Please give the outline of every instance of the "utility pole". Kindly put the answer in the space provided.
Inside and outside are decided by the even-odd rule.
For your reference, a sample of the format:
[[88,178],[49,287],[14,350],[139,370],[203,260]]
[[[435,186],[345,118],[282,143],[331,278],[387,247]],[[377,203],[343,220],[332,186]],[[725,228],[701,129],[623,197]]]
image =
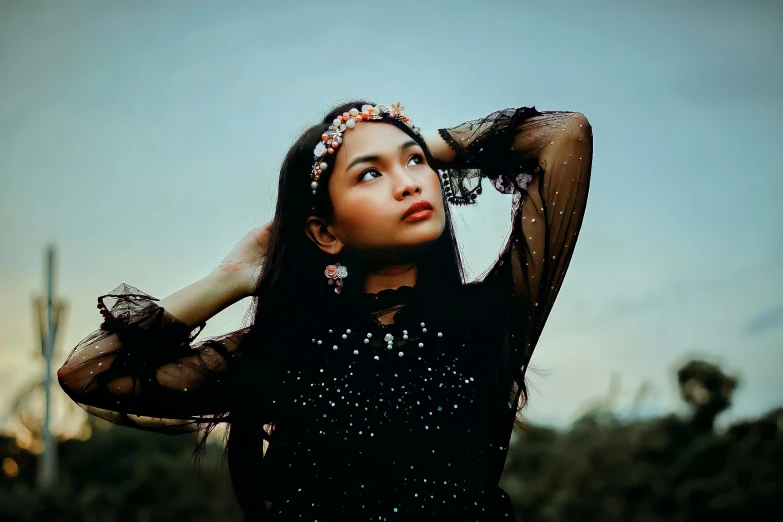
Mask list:
[[34,309],[38,317],[41,345],[41,354],[45,361],[44,387],[45,391],[45,409],[42,434],[43,450],[39,460],[37,482],[39,488],[49,488],[57,479],[57,452],[56,441],[52,435],[50,423],[51,415],[52,361],[56,337],[59,324],[64,314],[65,302],[59,299],[55,299],[54,294],[55,249],[52,244],[46,247],[46,297],[38,296],[34,298]]

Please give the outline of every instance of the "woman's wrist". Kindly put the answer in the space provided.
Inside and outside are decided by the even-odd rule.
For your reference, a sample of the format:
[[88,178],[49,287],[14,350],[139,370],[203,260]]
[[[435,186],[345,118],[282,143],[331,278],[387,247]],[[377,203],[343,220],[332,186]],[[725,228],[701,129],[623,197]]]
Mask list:
[[167,297],[159,301],[158,305],[179,320],[194,328],[203,323],[224,309],[245,297],[245,292],[236,279],[232,279],[228,274],[218,270],[213,270],[210,274]]
[[453,163],[456,158],[456,153],[440,135],[437,131],[424,136],[424,140],[434,159],[441,164],[446,165]]
[[224,299],[231,304],[250,296],[253,292],[242,282],[243,280],[236,271],[222,265],[217,267],[205,278],[214,289],[215,293],[225,296]]

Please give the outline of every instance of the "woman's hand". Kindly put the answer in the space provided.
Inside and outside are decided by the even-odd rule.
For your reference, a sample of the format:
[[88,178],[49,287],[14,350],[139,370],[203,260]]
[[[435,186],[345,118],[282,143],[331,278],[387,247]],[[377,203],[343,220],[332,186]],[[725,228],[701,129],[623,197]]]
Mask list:
[[244,296],[251,296],[256,290],[258,281],[268,249],[271,230],[274,220],[270,221],[253,229],[244,236],[225,257],[215,270],[227,278],[239,293]]

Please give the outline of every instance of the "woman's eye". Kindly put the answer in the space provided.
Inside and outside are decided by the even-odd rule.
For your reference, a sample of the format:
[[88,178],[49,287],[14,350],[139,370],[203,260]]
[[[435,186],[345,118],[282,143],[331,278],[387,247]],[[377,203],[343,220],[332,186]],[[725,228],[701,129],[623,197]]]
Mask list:
[[[362,173],[359,177],[358,181],[363,182],[361,181],[365,181],[366,175],[374,173],[380,175],[378,171],[374,169],[370,169]],[[369,179],[373,179],[371,178],[366,178]]]
[[[366,181],[373,178],[381,175],[379,171],[375,169],[370,169],[365,171],[358,176],[358,181],[361,182]],[[425,157],[421,154],[415,154],[408,160],[408,164],[410,167],[411,161],[415,161],[416,165],[425,163]],[[371,177],[366,177],[371,174],[375,175]]]
[[410,158],[409,163],[410,165],[410,161],[417,160],[416,164],[420,164],[424,163],[424,157],[420,154],[415,154]]

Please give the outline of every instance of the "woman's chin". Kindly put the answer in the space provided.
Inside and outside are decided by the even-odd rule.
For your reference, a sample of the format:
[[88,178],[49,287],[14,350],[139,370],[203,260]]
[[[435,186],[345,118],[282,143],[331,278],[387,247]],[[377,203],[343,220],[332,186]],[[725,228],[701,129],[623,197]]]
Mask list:
[[[370,251],[374,250],[383,251],[412,248],[423,246],[434,242],[440,238],[445,229],[445,224],[442,220],[432,219],[430,220],[423,220],[413,224],[406,224],[394,229],[376,230],[369,236],[365,236],[366,241],[357,242],[357,248],[361,250],[366,250]],[[384,239],[383,243],[378,243],[380,239]]]
[[423,221],[418,223],[415,227],[411,227],[403,232],[401,235],[399,243],[406,246],[413,246],[422,245],[436,241],[442,235],[444,228],[443,224],[436,223],[434,220],[428,223]]

